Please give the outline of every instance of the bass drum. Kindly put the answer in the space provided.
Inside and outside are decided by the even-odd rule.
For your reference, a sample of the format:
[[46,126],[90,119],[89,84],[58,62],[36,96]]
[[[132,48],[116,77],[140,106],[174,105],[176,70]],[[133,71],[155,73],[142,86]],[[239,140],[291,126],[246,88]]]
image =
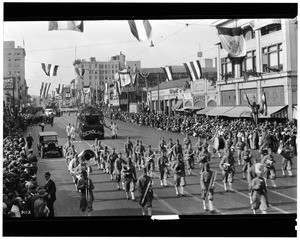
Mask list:
[[224,138],[220,137],[216,137],[214,140],[214,148],[217,150],[224,149],[225,145],[225,141]]

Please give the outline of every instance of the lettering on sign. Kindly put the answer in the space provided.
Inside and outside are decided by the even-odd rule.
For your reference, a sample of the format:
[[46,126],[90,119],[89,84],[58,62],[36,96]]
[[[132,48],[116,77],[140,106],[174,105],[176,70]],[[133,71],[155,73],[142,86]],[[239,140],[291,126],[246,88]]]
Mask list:
[[13,78],[4,78],[4,88],[7,89],[13,89]]
[[102,132],[98,130],[99,131],[95,130],[88,130],[90,131],[86,131],[82,132],[83,137],[85,137],[91,135],[101,135],[104,133]]
[[172,93],[173,94],[178,94],[178,88],[174,88],[176,89],[170,89],[169,91],[171,96]]

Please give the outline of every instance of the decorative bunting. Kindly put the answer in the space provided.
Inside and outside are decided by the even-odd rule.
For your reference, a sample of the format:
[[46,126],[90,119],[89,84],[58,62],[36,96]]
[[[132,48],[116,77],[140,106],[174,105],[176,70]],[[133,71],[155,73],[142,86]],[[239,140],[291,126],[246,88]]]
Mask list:
[[173,75],[172,71],[172,67],[170,66],[166,66],[164,67],[160,67],[162,68],[164,72],[167,77],[166,81],[168,82],[169,81],[173,80],[172,73]]
[[128,20],[129,25],[132,33],[137,39],[137,40],[141,42],[142,41],[149,40],[147,39],[151,38],[152,32],[152,28],[149,21],[147,20]]
[[197,61],[193,61],[188,63],[183,63],[184,66],[186,70],[192,81],[194,81],[198,79],[202,78],[202,71],[201,67],[200,62],[199,60],[195,60]]
[[58,67],[57,65],[53,65],[49,64],[47,65],[44,63],[40,64],[42,65],[42,68],[46,75],[49,76],[55,76],[57,75],[57,71]]
[[57,30],[71,30],[79,32],[83,32],[83,21],[49,21],[49,26],[48,31]]

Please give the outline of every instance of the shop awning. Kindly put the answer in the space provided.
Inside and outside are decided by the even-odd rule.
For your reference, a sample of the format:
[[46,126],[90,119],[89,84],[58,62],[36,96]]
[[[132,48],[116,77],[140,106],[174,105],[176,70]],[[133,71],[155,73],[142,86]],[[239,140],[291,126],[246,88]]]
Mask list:
[[214,107],[216,108],[212,109],[206,113],[206,115],[211,116],[226,116],[226,112],[232,109],[233,108],[235,107],[231,106],[220,106],[218,107]]
[[251,112],[250,108],[247,106],[236,106],[225,113],[225,116],[232,117],[251,117],[250,111]]
[[178,109],[182,108],[183,104],[183,103],[184,102],[179,100],[173,107],[172,110],[174,111]]
[[204,115],[209,111],[217,107],[214,107],[216,106],[212,107],[207,107],[203,109],[196,112],[197,115]]
[[267,113],[268,111],[268,115],[266,116],[261,116],[259,117],[266,118],[287,118],[287,106],[268,106]]

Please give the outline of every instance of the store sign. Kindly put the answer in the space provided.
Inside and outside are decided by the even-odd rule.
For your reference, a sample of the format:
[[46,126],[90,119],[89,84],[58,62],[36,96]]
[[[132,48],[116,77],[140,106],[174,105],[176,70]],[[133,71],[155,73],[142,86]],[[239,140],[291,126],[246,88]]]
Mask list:
[[178,88],[173,88],[175,89],[170,89],[169,91],[170,95],[174,94],[178,94]]
[[136,103],[130,103],[129,109],[130,113],[137,113],[138,111],[138,104]]
[[121,105],[128,104],[128,100],[126,99],[121,99],[120,102]]
[[115,99],[117,100],[110,100],[110,104],[113,106],[119,106],[119,99]]
[[204,80],[198,80],[200,81],[195,81],[194,84],[194,92],[205,92],[205,84]]
[[4,89],[13,89],[13,83],[14,79],[12,78],[4,78]]
[[192,99],[192,94],[190,93],[184,93],[183,95],[184,99],[188,100],[186,99]]

